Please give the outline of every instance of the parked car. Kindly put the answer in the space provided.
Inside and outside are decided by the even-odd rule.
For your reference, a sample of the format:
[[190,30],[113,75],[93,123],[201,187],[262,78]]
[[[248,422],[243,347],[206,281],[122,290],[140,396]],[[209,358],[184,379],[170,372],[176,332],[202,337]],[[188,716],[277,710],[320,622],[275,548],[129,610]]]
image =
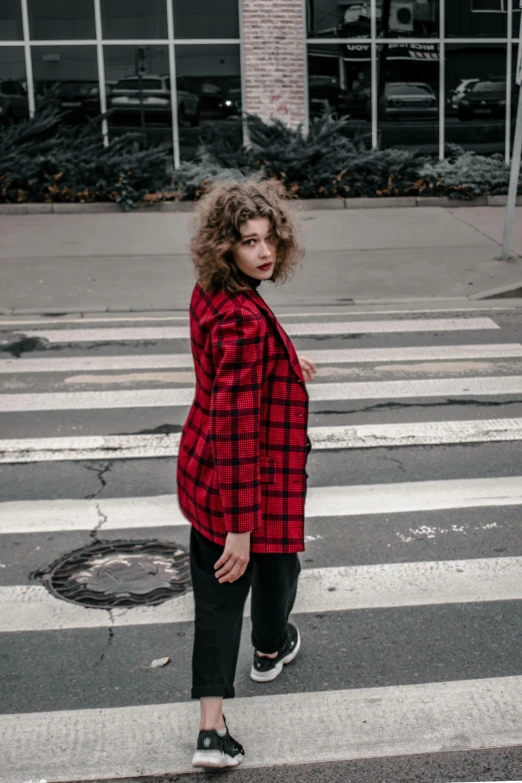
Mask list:
[[457,87],[450,91],[447,100],[447,112],[456,112],[459,104],[462,99],[473,87],[476,83],[480,81],[478,78],[467,78],[461,80]]
[[70,121],[81,121],[99,114],[100,108],[99,85],[97,81],[74,81],[68,82],[64,81],[55,86],[56,95],[59,101],[61,109],[65,112],[66,118]]
[[233,111],[234,107],[227,103],[227,95],[223,89],[217,85],[211,82],[203,82],[199,89],[200,114],[202,119],[223,119],[230,115]]
[[18,121],[28,116],[28,103],[26,93],[22,85],[18,82],[14,80],[0,80],[0,122],[3,124],[10,124]]
[[227,115],[233,117],[240,116],[242,111],[242,101],[241,88],[232,88],[228,90],[225,99],[225,104]]
[[[458,116],[460,120],[465,121],[481,116],[500,118],[505,116],[506,110],[506,80],[502,78],[493,78],[477,82],[467,94],[460,101],[458,107]],[[512,107],[514,107],[516,99],[516,92],[512,91]]]
[[[171,88],[170,77],[158,75],[144,75],[141,79],[137,76],[127,77],[117,82],[112,91],[108,104],[113,111],[114,124],[139,124],[142,110],[146,124],[171,124]],[[200,104],[198,96],[188,90],[180,89],[178,84],[177,97],[178,119],[180,125],[198,125],[200,117]]]
[[388,82],[379,101],[379,116],[384,120],[397,120],[406,116],[411,116],[420,119],[435,119],[438,114],[437,98],[431,87],[427,84],[423,83],[397,82]]
[[347,114],[346,97],[346,93],[340,88],[338,80],[334,77],[319,75],[311,75],[309,78],[309,106],[310,116],[315,116],[320,115],[326,105],[334,114],[341,115]]

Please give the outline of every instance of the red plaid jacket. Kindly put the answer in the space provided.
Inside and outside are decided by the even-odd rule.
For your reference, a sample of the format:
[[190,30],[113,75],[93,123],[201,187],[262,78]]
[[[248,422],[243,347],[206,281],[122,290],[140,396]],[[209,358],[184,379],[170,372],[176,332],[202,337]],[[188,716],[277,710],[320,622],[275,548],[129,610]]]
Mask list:
[[290,553],[304,550],[304,507],[306,491],[308,396],[301,368],[293,345],[269,307],[254,289],[231,295],[224,292],[206,293],[197,282],[190,303],[190,333],[196,380],[195,396],[181,435],[177,468],[178,501],[183,514],[200,533],[216,543],[224,545],[227,533],[252,531],[251,551],[259,553]]

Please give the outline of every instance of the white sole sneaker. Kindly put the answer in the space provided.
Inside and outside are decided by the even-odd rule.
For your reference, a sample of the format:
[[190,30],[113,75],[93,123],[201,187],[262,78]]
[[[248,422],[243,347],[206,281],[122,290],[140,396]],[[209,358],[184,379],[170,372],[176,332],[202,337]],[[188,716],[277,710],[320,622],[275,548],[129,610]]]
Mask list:
[[283,666],[293,661],[299,652],[301,644],[301,637],[298,629],[296,627],[297,633],[297,642],[295,648],[283,658],[275,664],[273,668],[266,672],[258,672],[253,665],[250,674],[251,679],[257,682],[268,682],[276,679],[283,670]]
[[223,769],[237,766],[241,763],[243,756],[239,755],[233,757],[218,750],[199,750],[195,752],[192,761],[192,766],[210,769]]

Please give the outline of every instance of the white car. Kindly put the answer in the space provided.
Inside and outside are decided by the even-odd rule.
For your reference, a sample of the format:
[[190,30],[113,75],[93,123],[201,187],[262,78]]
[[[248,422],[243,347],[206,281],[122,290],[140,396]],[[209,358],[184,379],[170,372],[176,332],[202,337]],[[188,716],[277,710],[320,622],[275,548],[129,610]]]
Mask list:
[[462,99],[480,80],[477,78],[468,78],[466,79],[462,79],[458,86],[450,92],[447,102],[448,102],[448,107],[456,111]]

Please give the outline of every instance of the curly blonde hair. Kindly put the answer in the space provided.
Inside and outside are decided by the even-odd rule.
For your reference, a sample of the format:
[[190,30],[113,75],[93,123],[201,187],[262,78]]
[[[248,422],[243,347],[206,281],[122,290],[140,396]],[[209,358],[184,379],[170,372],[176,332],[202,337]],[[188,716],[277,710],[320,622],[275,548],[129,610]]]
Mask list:
[[233,260],[232,249],[241,239],[240,227],[249,220],[264,217],[268,218],[277,243],[276,260],[270,282],[285,282],[289,273],[304,255],[304,250],[298,238],[298,224],[296,207],[290,203],[283,184],[275,179],[260,181],[247,179],[242,182],[218,182],[196,204],[195,231],[191,240],[191,252],[199,283],[205,291],[235,293],[247,289],[247,283],[241,279],[241,274]]

